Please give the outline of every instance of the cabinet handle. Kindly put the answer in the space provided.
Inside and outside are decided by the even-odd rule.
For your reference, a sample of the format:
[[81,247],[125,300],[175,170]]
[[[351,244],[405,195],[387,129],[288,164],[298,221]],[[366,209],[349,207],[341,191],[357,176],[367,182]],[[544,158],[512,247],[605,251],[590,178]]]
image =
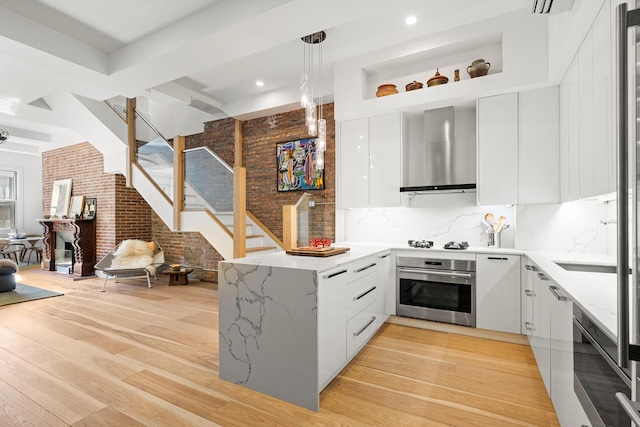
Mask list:
[[347,272],[348,271],[347,269],[343,269],[343,270],[333,273],[324,276],[325,279],[329,279]]
[[373,263],[369,265],[361,268],[354,271],[354,273],[359,273],[377,265],[376,263]]
[[501,260],[505,261],[509,259],[505,257],[488,257],[489,260]]
[[524,322],[525,326],[525,330],[526,329],[530,331],[535,331],[535,325],[531,322]]
[[373,286],[373,287],[366,291],[360,295],[356,297],[353,298],[353,301],[356,301],[362,298],[368,294],[376,289],[376,286]]
[[538,276],[541,280],[546,281],[550,279],[542,273],[537,273]]
[[529,271],[535,271],[538,269],[533,265],[525,265],[525,269]]
[[535,297],[536,295],[536,293],[532,290],[527,289],[527,290],[524,291],[525,295],[532,297]]
[[353,333],[353,337],[357,337],[365,331],[376,319],[376,318],[374,315],[367,323],[367,324],[362,327],[359,331]]
[[566,301],[568,300],[566,296],[560,295],[557,290],[559,289],[555,286],[550,286],[548,287],[552,294],[555,296],[558,301]]
[[389,257],[390,254],[383,254],[385,255],[381,255],[377,258],[382,259]]

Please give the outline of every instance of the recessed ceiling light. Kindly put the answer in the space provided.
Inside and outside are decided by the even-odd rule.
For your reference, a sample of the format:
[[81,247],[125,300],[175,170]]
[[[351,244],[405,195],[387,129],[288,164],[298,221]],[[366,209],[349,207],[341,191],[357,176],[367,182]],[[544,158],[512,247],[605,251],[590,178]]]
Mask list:
[[407,17],[405,22],[406,22],[407,25],[414,25],[417,21],[417,17],[412,15]]
[[259,80],[260,81],[256,81],[256,85],[260,87],[264,86],[264,82]]

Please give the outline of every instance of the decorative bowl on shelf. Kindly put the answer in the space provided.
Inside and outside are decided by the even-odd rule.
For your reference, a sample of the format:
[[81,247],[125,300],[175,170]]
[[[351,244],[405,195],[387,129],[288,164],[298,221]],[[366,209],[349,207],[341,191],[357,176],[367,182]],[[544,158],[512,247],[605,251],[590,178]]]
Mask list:
[[471,78],[487,75],[490,68],[491,64],[483,59],[478,59],[473,61],[471,65],[467,67],[467,71]]
[[448,77],[441,75],[440,74],[438,69],[436,69],[436,72],[434,76],[430,78],[427,82],[427,86],[429,87],[448,83]]
[[380,97],[390,95],[398,93],[396,85],[392,84],[384,84],[379,86],[375,96]]
[[414,81],[410,83],[405,86],[405,90],[408,91],[419,89],[423,88],[423,84],[414,80]]

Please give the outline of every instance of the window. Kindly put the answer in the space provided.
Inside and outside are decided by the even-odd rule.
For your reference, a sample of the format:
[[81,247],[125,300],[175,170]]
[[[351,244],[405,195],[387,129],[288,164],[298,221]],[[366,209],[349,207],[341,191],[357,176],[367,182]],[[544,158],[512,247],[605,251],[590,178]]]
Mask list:
[[0,229],[17,229],[16,218],[17,184],[16,186],[17,171],[0,170]]

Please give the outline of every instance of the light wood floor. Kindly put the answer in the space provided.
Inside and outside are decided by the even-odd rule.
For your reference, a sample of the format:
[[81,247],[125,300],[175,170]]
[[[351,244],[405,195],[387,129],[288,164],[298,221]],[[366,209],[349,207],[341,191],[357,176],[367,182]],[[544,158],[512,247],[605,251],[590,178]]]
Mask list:
[[339,426],[557,426],[558,422],[528,346],[388,323],[340,375],[321,394],[321,412],[315,413],[218,379],[218,346],[217,291],[213,283],[194,282],[187,286],[168,286],[164,276],[149,291],[144,280],[129,279],[117,284],[110,282],[106,293],[99,292],[102,279],[69,281],[22,269],[22,283],[62,292],[64,296],[0,307],[0,426],[172,426]]

